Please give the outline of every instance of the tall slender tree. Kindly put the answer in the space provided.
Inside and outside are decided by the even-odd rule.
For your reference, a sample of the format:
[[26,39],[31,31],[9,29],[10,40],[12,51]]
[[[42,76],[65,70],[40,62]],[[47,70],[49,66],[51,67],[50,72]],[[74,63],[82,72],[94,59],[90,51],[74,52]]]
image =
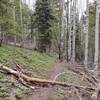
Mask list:
[[71,38],[72,34],[71,30],[72,26],[72,0],[70,0],[69,5],[70,12],[69,13],[68,20],[69,18],[68,25],[69,23],[68,27],[69,25],[68,29],[69,28],[68,41],[68,61],[71,61],[72,49],[72,42],[71,44],[72,40]]
[[87,0],[86,5],[87,5],[86,9],[87,7],[86,14],[86,25],[85,38],[84,36],[85,40],[84,38],[85,44],[85,54],[84,52],[85,57],[84,62],[86,69],[88,65],[88,38],[89,26],[89,0]]
[[20,27],[22,36],[22,40],[21,43],[22,41],[21,46],[25,45],[24,44],[24,39],[23,26],[23,20],[22,7],[22,0],[19,0],[20,10],[20,17],[21,27]]
[[94,63],[95,67],[94,70],[96,77],[98,74],[98,65],[99,61],[98,63],[99,59],[99,20],[100,22],[99,17],[99,6],[100,8],[99,0],[96,0],[96,18],[95,31],[95,50],[94,59]]
[[14,24],[13,22],[14,30],[14,40],[16,46],[16,19],[15,14],[16,16],[15,11],[15,0],[13,2],[13,20]]
[[60,51],[59,50],[60,54],[60,60],[63,61],[64,57],[64,36],[65,36],[64,32],[65,34],[64,30],[65,26],[64,28],[64,15],[65,1],[63,0],[61,0],[61,13],[62,11],[61,16],[61,25],[60,29],[61,27],[60,32],[60,49],[59,47]]
[[73,26],[72,39],[72,61],[74,64],[75,60],[75,45],[76,43],[75,44],[76,40],[75,42],[76,38],[76,12],[77,8],[76,10],[77,6],[77,0],[74,0],[73,3]]
[[65,52],[66,60],[68,60],[68,40],[69,28],[69,22],[68,24],[69,18],[69,0],[67,0],[65,3],[65,9],[66,15],[65,14],[66,24],[65,26],[67,27],[65,27],[66,31],[65,34],[66,32],[65,39]]

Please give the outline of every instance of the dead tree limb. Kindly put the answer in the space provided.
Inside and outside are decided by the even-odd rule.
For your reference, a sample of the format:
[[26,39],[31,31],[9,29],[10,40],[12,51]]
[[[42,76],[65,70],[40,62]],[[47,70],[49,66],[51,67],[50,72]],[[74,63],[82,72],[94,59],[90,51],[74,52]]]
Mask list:
[[33,78],[26,75],[22,73],[19,73],[19,71],[16,71],[10,68],[8,68],[8,67],[1,64],[0,65],[0,70],[4,70],[3,71],[13,75],[17,78],[19,78],[19,75],[21,79],[22,78],[28,85],[32,86],[45,87],[54,86],[58,85],[64,87],[69,87],[67,88],[72,87],[73,87],[80,90],[81,89],[85,89],[86,91],[93,92],[95,91],[95,88],[91,87],[83,86],[79,86],[65,83],[65,82],[54,81],[50,80],[43,79]]

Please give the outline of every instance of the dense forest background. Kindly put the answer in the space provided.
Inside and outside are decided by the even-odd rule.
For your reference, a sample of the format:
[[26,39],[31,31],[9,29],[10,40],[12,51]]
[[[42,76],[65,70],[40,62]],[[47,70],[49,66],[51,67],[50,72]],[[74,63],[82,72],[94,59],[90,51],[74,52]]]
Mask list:
[[[68,33],[68,28],[70,23],[68,18],[69,14],[68,11],[69,7],[67,1],[64,5],[64,7],[63,9],[63,7],[60,0],[50,1],[51,0],[41,1],[37,0],[35,7],[35,11],[32,10],[28,8],[28,6],[25,2],[21,2],[20,0],[15,1],[17,0],[9,1],[11,0],[5,1],[7,0],[1,0],[0,7],[0,36],[1,38],[0,39],[1,43],[15,44],[28,48],[33,48],[38,50],[42,52],[47,52],[45,51],[52,52],[56,52],[58,53],[59,51],[61,39],[61,32],[62,30],[64,34],[63,39],[64,46],[63,49],[64,54],[63,54],[67,59],[68,53],[68,38],[69,40]],[[76,29],[76,52],[76,59],[77,61],[82,59],[84,55],[84,40],[85,42],[84,35],[84,29],[86,22],[86,12],[84,11],[80,19],[79,16],[78,7],[76,10],[76,24],[77,22]],[[95,19],[95,3],[91,4],[90,2],[89,7],[89,55],[88,53],[90,62],[93,61],[94,57],[93,55],[94,49],[94,41]],[[64,9],[64,12],[63,16],[62,17],[63,10]],[[63,19],[63,25],[61,24],[62,22]]]

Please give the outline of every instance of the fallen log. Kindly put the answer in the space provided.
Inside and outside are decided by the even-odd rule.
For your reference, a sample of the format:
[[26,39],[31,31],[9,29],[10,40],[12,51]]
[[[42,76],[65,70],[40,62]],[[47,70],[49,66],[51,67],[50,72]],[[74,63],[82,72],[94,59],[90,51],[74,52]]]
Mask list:
[[95,90],[95,88],[91,87],[83,86],[79,86],[65,83],[65,82],[54,81],[50,80],[43,79],[33,78],[28,76],[24,74],[19,72],[20,71],[16,71],[2,64],[0,64],[0,70],[1,70],[15,76],[16,78],[20,78],[25,81],[28,85],[41,87],[45,87],[56,86],[56,85],[69,88],[72,87],[73,87],[80,90],[81,89],[83,89],[90,92],[94,92]]

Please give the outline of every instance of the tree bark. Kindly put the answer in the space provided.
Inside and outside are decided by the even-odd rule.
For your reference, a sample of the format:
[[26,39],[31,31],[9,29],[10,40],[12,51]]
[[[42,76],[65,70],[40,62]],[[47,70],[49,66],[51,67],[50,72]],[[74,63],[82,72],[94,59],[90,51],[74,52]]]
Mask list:
[[22,8],[22,0],[19,0],[20,12],[20,16],[21,26],[21,30],[22,38],[21,45],[23,48],[24,43],[24,39],[23,26],[23,21]]
[[98,73],[98,67],[99,53],[99,13],[98,9],[99,9],[98,5],[99,3],[98,4],[99,0],[96,0],[96,19],[95,32],[95,48],[94,61],[95,69],[94,67],[94,72],[97,77]]
[[13,12],[13,16],[14,24],[13,22],[14,30],[14,40],[16,46],[16,27],[15,23],[16,25],[15,21],[16,17],[15,19],[15,1],[14,3]]
[[86,27],[85,38],[84,36],[85,40],[85,47],[84,58],[85,56],[84,63],[85,67],[87,70],[88,62],[88,35],[89,23],[89,17],[88,19],[89,15],[89,0],[87,0],[87,5],[86,18],[86,25],[85,29]]
[[65,50],[66,60],[68,60],[68,41],[67,43],[68,39],[69,29],[69,0],[67,0],[66,5],[66,38],[65,42],[66,42],[65,46]]
[[59,51],[60,49],[59,53],[60,51],[60,60],[63,61],[64,59],[64,27],[65,29],[64,24],[64,9],[65,1],[63,0],[61,0],[61,13],[62,11],[61,15],[62,13],[61,20],[61,25],[60,38],[60,46]]
[[73,3],[73,9],[74,7],[73,12],[73,26],[72,39],[72,63],[75,63],[75,45],[76,41],[75,43],[76,37],[76,12],[77,0],[74,0]]
[[71,17],[72,9],[71,11],[72,7],[72,1],[70,1],[69,4],[69,10],[70,8],[69,17],[69,22],[68,20],[69,26],[69,30],[68,43],[68,61],[72,60],[71,59],[72,49],[71,37],[72,35],[71,31],[72,23],[71,25],[72,19],[72,15]]

